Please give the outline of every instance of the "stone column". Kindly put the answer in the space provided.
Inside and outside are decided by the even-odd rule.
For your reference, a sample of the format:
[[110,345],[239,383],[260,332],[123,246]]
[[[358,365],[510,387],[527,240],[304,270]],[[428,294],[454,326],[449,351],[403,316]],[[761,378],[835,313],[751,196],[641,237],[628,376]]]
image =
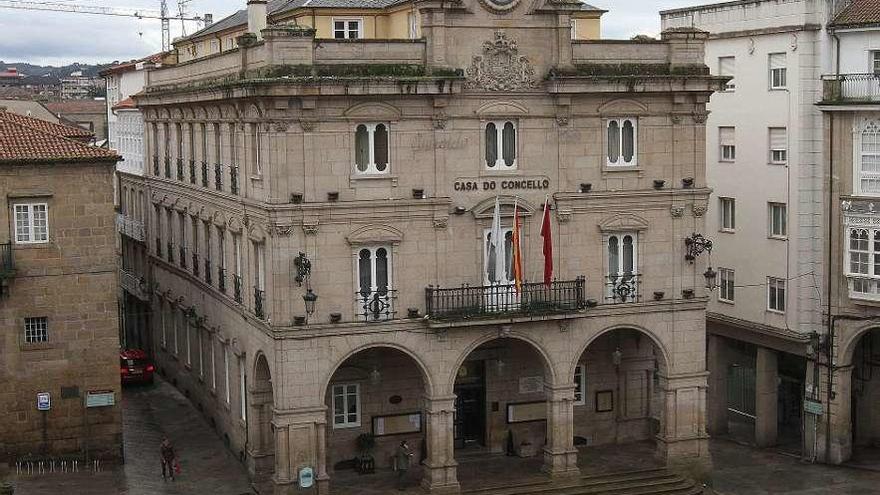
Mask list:
[[708,372],[687,373],[665,376],[661,375],[660,388],[664,391],[666,405],[660,433],[657,437],[657,457],[672,465],[695,462],[708,464],[708,436],[705,429],[706,423],[706,396]]
[[289,433],[288,426],[274,425],[275,457],[275,472],[273,480],[276,485],[289,483],[290,479],[290,467],[289,444]]
[[726,351],[726,344],[723,338],[716,335],[707,335],[708,342],[707,361],[707,366],[709,373],[709,387],[707,392],[708,414],[708,432],[712,435],[726,434],[728,430],[728,410],[727,389],[728,361]]
[[326,450],[324,437],[325,433],[324,427],[325,423],[326,406],[317,406],[283,410],[275,409],[273,419],[276,440],[275,455],[276,474],[272,478],[275,495],[288,495],[294,491],[298,481],[298,474],[302,468],[311,467],[316,476],[317,493],[328,494],[329,478],[326,473]]
[[774,350],[758,346],[756,364],[756,399],[755,442],[760,447],[767,447],[775,445],[777,440],[778,364],[778,357]]
[[460,493],[460,486],[457,479],[457,463],[454,457],[454,439],[453,418],[455,396],[445,396],[443,397],[425,397],[426,429],[427,456],[424,462],[424,477],[422,481],[423,488],[435,493]]
[[317,468],[315,471],[316,482],[319,495],[325,495],[330,493],[329,488],[329,483],[330,479],[327,470],[326,432],[326,422],[323,421],[316,424],[317,448]]
[[[825,405],[824,415],[819,418],[819,432],[817,442],[818,460],[832,464],[840,464],[850,459],[852,455],[853,443],[852,417],[851,410],[852,365],[834,368],[831,387],[832,391],[832,398],[830,404]],[[820,368],[822,386],[821,391],[821,400],[827,401],[827,390],[828,384],[827,367]]]
[[573,409],[575,384],[571,383],[558,386],[547,386],[547,445],[543,448],[544,462],[542,470],[554,478],[576,476],[580,474],[577,464],[577,451],[574,445]]

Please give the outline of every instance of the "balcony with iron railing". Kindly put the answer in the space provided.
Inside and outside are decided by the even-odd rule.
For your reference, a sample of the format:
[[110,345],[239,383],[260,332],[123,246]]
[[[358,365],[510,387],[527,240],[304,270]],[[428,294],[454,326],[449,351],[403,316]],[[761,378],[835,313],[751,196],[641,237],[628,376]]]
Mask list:
[[231,194],[235,195],[239,195],[239,186],[238,175],[239,167],[234,165],[229,167],[230,171],[230,190]]
[[201,186],[205,188],[209,187],[208,166],[207,162],[203,161],[201,163]]
[[0,295],[5,295],[8,291],[8,280],[13,277],[15,273],[14,253],[11,242],[0,243]]
[[465,285],[453,288],[430,286],[426,288],[426,313],[433,320],[458,320],[476,318],[489,318],[503,316],[532,316],[574,313],[587,307],[586,290],[586,281],[584,277],[566,281],[554,280],[548,286],[542,283],[523,283],[518,291],[513,285],[499,285],[473,286]]
[[219,163],[214,164],[215,188],[218,191],[222,191],[223,178],[223,174],[222,170],[223,166]]
[[180,181],[185,181],[184,166],[183,159],[181,158],[177,158],[176,161],[177,180]]
[[880,104],[880,74],[863,73],[828,75],[823,77],[823,104]]
[[143,222],[134,219],[123,214],[117,214],[116,219],[116,226],[118,232],[130,238],[141,242],[145,242],[145,228]]
[[120,267],[119,273],[120,287],[133,296],[142,301],[149,301],[150,297],[147,281],[143,276]]
[[159,176],[160,174],[160,170],[159,157],[157,156],[153,156],[153,175],[155,176]]
[[243,303],[242,292],[242,279],[240,275],[233,275],[233,294],[234,300],[238,303]]
[[623,274],[611,274],[606,277],[606,302],[614,304],[636,302],[640,300],[641,294],[640,288],[641,280],[641,274],[625,273]]
[[264,308],[264,303],[265,291],[257,287],[254,287],[254,313],[257,318],[262,319],[265,317]]
[[391,289],[384,289],[367,292],[362,291],[356,293],[357,316],[358,320],[369,322],[382,321],[394,319],[396,313],[394,309],[394,300],[396,297],[396,291]]

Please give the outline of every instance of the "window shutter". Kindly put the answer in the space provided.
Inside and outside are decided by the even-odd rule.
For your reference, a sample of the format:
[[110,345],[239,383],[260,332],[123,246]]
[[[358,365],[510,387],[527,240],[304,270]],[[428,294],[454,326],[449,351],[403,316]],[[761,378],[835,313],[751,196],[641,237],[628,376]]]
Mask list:
[[786,53],[775,53],[769,55],[769,64],[771,70],[776,69],[781,69],[786,68]]
[[770,128],[769,133],[769,141],[771,150],[787,150],[787,135],[786,128]]
[[731,146],[735,145],[735,127],[719,127],[719,141],[721,146]]

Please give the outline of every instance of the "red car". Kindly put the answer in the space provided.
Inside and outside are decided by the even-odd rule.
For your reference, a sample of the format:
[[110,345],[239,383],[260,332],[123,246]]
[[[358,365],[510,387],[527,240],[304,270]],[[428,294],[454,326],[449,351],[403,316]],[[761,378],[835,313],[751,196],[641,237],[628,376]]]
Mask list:
[[120,366],[121,380],[123,384],[134,383],[152,383],[155,367],[143,350],[137,349],[120,350]]

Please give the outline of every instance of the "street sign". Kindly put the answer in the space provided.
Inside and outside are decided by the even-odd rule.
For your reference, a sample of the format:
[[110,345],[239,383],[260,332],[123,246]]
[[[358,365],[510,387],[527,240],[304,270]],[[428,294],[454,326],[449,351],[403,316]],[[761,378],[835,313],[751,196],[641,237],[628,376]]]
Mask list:
[[823,404],[820,402],[813,401],[808,399],[804,401],[804,410],[809,413],[816,415],[823,415],[824,411]]
[[314,475],[312,467],[303,467],[299,472],[299,484],[301,488],[309,488],[313,486],[314,482]]
[[49,392],[42,392],[37,394],[37,409],[40,411],[49,411],[51,407],[51,401]]
[[113,391],[88,391],[86,398],[86,408],[101,407],[106,407],[115,405],[115,395]]

